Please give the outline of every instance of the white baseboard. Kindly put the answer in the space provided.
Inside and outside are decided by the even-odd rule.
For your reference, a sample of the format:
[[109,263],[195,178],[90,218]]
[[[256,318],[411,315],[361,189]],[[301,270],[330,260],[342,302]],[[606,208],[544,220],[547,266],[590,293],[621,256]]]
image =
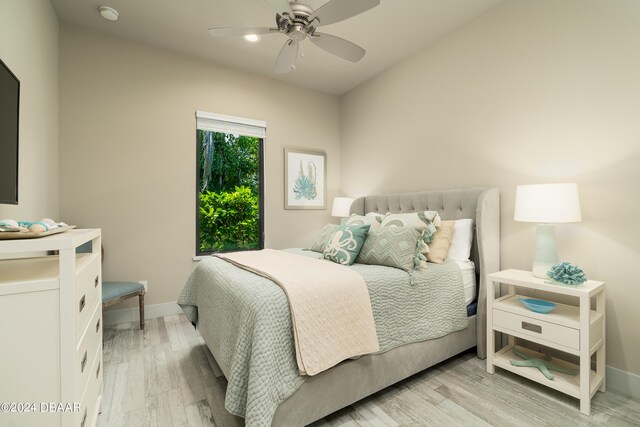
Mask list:
[[611,389],[617,392],[631,397],[640,399],[640,376],[629,372],[627,372],[607,365],[606,370],[606,383],[607,389]]
[[[139,307],[132,307],[132,308],[113,310],[105,310],[103,313],[103,322],[105,326],[109,326],[122,323],[137,322],[139,321]],[[177,303],[165,303],[163,304],[145,305],[144,309],[145,319],[155,318],[160,317],[184,313]]]

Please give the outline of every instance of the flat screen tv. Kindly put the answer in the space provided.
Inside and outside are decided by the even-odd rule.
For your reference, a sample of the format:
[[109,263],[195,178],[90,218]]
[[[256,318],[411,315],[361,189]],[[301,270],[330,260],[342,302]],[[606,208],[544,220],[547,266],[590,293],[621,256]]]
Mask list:
[[19,116],[20,82],[0,58],[0,203],[7,204],[18,204],[18,142]]

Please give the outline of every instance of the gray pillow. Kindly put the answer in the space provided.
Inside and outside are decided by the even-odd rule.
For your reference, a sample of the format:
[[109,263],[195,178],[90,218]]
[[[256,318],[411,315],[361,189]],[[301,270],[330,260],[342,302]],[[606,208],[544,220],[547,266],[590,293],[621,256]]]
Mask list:
[[418,249],[418,242],[421,237],[422,233],[413,227],[398,226],[394,227],[382,227],[370,230],[365,241],[362,249],[356,261],[357,263],[378,265],[399,268],[408,272],[413,271],[414,267],[420,264],[416,257],[419,256]]
[[333,224],[326,224],[323,228],[312,245],[309,250],[322,253],[325,249],[330,239],[339,227],[339,225]]

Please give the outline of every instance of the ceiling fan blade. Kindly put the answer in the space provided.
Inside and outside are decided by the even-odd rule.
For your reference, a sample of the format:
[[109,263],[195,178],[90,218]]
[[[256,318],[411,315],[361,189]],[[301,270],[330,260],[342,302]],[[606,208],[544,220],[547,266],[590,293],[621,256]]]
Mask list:
[[292,69],[295,64],[298,55],[299,49],[299,42],[289,39],[285,43],[278,56],[275,65],[275,73],[281,74],[288,73]]
[[284,12],[288,12],[291,13],[292,11],[291,7],[288,1],[289,0],[265,0],[275,11],[280,13]]
[[380,0],[332,0],[319,8],[310,16],[310,20],[316,18],[319,22],[318,26],[322,26],[332,24],[360,14],[380,4]]
[[265,27],[250,27],[246,28],[228,27],[222,28],[212,28],[208,30],[211,36],[217,37],[222,36],[242,36],[252,34],[269,34],[274,32],[278,32],[278,29],[271,28]]
[[339,57],[352,62],[357,62],[365,55],[366,50],[351,42],[341,38],[328,34],[316,32],[309,38],[314,44],[328,52]]

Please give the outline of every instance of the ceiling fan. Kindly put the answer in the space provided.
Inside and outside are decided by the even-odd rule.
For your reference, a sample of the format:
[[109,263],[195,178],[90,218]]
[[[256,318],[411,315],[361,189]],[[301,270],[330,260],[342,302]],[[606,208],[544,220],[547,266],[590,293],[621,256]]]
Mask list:
[[360,14],[380,4],[380,0],[331,0],[315,10],[309,6],[296,1],[280,0],[264,0],[277,11],[276,18],[277,28],[261,27],[239,28],[210,28],[209,33],[213,36],[244,36],[277,33],[285,34],[288,38],[280,51],[275,64],[275,73],[286,73],[295,68],[295,63],[299,53],[299,43],[307,37],[318,47],[340,58],[356,63],[365,55],[366,51],[358,45],[338,37],[316,31],[317,27],[332,24]]

